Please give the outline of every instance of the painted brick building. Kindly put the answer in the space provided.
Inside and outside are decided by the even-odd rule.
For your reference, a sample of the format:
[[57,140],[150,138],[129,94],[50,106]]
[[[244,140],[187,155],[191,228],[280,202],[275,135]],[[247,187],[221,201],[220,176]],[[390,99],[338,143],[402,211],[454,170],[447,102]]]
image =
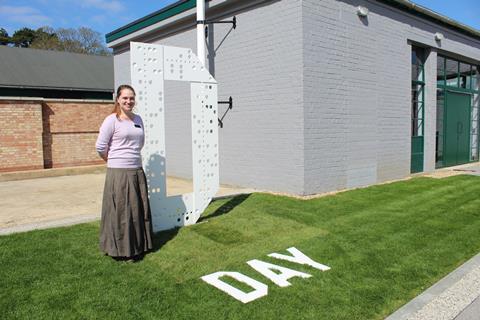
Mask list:
[[[234,15],[237,19],[237,29],[228,24],[208,24],[207,47],[207,61],[210,72],[218,80],[219,100],[234,99],[234,109],[229,113],[219,134],[220,148],[220,179],[222,183],[300,194],[309,194],[362,186],[405,177],[415,172],[430,172],[437,168],[478,161],[478,136],[480,32],[405,0],[296,0],[264,1],[212,0],[207,3],[206,20],[231,20]],[[130,83],[129,41],[133,41],[196,48],[195,0],[184,0],[172,5],[108,34],[107,41],[114,51],[115,84]],[[187,88],[173,83],[166,87],[167,151],[167,174],[188,177],[191,171],[190,130]]]
[[95,152],[95,142],[99,128],[105,116],[109,114],[113,108],[113,62],[111,57],[100,57],[61,52],[0,46],[0,116],[0,172],[4,172],[98,164],[104,163]]

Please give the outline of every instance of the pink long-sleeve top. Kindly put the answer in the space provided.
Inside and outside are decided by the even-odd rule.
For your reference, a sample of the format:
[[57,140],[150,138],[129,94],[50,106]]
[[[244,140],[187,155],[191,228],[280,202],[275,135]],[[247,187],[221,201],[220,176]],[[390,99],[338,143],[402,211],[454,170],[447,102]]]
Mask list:
[[144,128],[142,119],[139,115],[135,115],[133,120],[118,119],[114,113],[105,118],[100,128],[98,137],[96,143],[96,148],[97,152],[103,155],[108,154],[107,167],[114,168],[138,168],[142,167],[141,154],[141,150],[144,144]]

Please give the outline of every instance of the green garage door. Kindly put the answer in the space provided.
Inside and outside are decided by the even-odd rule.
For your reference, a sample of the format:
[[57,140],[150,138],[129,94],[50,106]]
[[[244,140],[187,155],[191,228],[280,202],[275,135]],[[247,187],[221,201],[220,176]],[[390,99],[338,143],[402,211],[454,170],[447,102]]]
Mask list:
[[451,91],[447,91],[446,96],[446,104],[444,121],[445,129],[445,138],[444,161],[445,166],[452,166],[467,163],[469,162],[470,142],[469,144],[470,134],[470,109],[471,95],[469,94]]

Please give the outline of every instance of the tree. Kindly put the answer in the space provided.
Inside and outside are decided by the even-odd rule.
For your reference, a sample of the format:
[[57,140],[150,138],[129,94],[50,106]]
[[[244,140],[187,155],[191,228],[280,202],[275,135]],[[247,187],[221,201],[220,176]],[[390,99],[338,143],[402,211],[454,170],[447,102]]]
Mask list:
[[60,41],[54,29],[45,25],[44,27],[38,28],[35,32],[35,37],[33,41],[30,46],[31,48],[51,50],[56,50],[58,51],[63,49]]
[[10,42],[10,38],[7,31],[3,28],[0,28],[0,45],[8,45]]
[[12,37],[8,37],[6,29],[0,28],[0,45],[12,45],[18,47],[29,47],[33,48],[51,50],[72,52],[85,54],[106,55],[111,55],[111,51],[103,44],[101,34],[89,28],[81,27],[77,29],[69,28],[61,28],[55,29],[45,26],[34,30],[27,28],[23,28],[15,31]]
[[101,39],[101,34],[89,28],[81,27],[77,29],[68,28],[70,29],[61,28],[57,29],[56,33],[63,47],[64,52],[65,51],[89,54],[105,55],[109,55],[110,53],[109,49],[104,46]]
[[29,47],[35,38],[35,31],[29,28],[23,28],[15,31],[12,37],[11,38],[11,42],[17,47]]

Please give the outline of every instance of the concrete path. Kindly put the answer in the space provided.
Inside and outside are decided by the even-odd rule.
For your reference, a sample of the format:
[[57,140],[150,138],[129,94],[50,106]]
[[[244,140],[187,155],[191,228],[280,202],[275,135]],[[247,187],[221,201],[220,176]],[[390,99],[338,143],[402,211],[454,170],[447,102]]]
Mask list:
[[[0,216],[0,235],[39,229],[76,224],[95,220],[100,218],[103,188],[105,179],[105,172],[76,175],[51,177],[0,182],[0,201],[1,205]],[[168,177],[167,182],[167,194],[172,195],[193,192],[193,186],[191,181]],[[221,186],[216,197],[245,193],[252,193],[254,189],[245,189]]]
[[385,320],[438,320],[442,319],[449,320],[469,320],[471,319],[480,320],[480,254],[478,254],[408,303],[391,315]]

